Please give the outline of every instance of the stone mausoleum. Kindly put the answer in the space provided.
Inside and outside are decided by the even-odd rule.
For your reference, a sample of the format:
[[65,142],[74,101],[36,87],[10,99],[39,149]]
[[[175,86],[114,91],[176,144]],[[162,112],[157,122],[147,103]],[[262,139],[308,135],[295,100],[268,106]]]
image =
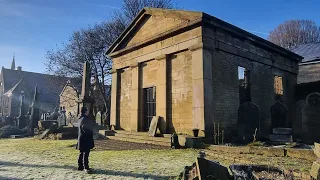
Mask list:
[[272,126],[270,108],[276,101],[276,97],[280,98],[288,110],[287,117],[281,120],[282,127],[291,127],[295,98],[295,87],[297,83],[298,63],[302,57],[239,28],[205,13],[177,10],[145,8],[137,16],[129,26],[113,44],[106,53],[113,59],[111,102],[111,125],[115,125],[116,129],[123,129],[129,131],[147,131],[153,116],[161,116],[160,129],[167,133],[180,133],[191,134],[193,128],[198,128],[208,136],[212,136],[214,128],[219,124],[220,133],[223,129],[225,140],[229,139],[237,133],[238,111],[240,104],[249,101],[255,104],[259,109],[259,121],[257,129],[262,136],[267,137],[270,133]]

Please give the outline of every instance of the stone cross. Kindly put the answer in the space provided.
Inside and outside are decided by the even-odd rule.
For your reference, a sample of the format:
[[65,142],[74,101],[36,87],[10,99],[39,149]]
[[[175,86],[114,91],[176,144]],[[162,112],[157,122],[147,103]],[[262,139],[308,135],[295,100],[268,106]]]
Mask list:
[[23,90],[21,93],[20,100],[20,104],[19,115],[18,120],[19,128],[24,128],[26,126],[25,113],[26,113],[25,110],[25,98]]

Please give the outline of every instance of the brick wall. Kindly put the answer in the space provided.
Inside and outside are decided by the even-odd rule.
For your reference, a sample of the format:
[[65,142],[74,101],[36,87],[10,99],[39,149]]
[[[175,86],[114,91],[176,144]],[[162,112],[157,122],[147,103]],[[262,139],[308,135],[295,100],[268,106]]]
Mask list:
[[267,137],[270,131],[271,121],[270,108],[275,101],[274,80],[274,75],[283,76],[283,88],[284,92],[283,99],[285,104],[289,109],[288,120],[288,124],[292,124],[291,120],[294,115],[294,97],[296,80],[297,62],[281,55],[256,45],[251,42],[230,34],[228,32],[213,28],[204,28],[204,43],[211,48],[212,60],[213,90],[212,117],[211,121],[215,122],[220,124],[220,133],[223,129],[227,139],[236,134],[237,123],[238,119],[239,95],[238,66],[244,67],[250,70],[251,98],[253,103],[257,104],[260,110],[260,122],[261,132],[264,137]]
[[168,129],[172,132],[187,133],[192,129],[192,95],[193,91],[192,86],[192,61],[191,63],[192,58],[190,50],[178,53],[169,56],[168,65],[168,78],[167,91],[168,95],[167,99],[168,115],[167,120],[169,123]]

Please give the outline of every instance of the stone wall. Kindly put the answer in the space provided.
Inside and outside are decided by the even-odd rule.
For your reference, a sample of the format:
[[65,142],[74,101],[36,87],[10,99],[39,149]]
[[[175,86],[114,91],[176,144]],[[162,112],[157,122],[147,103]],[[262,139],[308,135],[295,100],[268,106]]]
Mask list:
[[[77,91],[72,87],[73,86],[67,85],[64,90],[62,94],[60,96],[60,107],[65,107],[67,117],[69,117],[69,113],[70,113],[75,116],[77,116],[78,110],[78,103],[76,102],[78,99],[78,95]],[[51,111],[55,110],[54,109],[54,107],[53,107]],[[49,106],[44,104],[43,104],[45,106]]]
[[169,132],[187,133],[191,134],[191,129],[193,128],[192,119],[192,110],[193,112],[192,103],[192,96],[193,92],[192,83],[192,61],[191,63],[192,57],[190,51],[184,51],[182,52],[173,54],[169,56],[168,63],[168,84],[167,88],[168,94],[167,100],[168,126]]
[[119,103],[118,105],[119,109],[119,115],[120,116],[116,117],[120,119],[117,121],[121,123],[117,124],[122,129],[126,130],[130,130],[131,110],[131,97],[130,92],[132,83],[132,79],[131,72],[130,68],[126,68],[121,70],[119,75],[119,79],[118,84],[119,82],[118,94],[118,98],[117,96]]
[[238,66],[247,68],[250,72],[251,96],[252,102],[258,105],[260,112],[260,119],[261,135],[267,137],[270,131],[271,121],[270,107],[275,103],[274,75],[283,77],[283,98],[284,103],[292,113],[288,115],[287,119],[288,125],[292,124],[291,120],[294,115],[294,98],[297,70],[298,65],[296,61],[285,56],[259,46],[250,41],[230,33],[217,28],[208,26],[204,28],[204,45],[211,51],[212,66],[213,90],[212,117],[210,121],[213,121],[220,124],[220,131],[224,129],[226,138],[230,137],[235,134],[237,122],[237,118],[239,103],[239,93]]

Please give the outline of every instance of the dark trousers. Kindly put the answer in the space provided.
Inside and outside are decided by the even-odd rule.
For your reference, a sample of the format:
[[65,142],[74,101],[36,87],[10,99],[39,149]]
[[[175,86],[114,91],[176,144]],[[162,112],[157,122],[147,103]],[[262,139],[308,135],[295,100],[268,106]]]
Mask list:
[[80,152],[78,160],[78,168],[81,169],[89,169],[89,162],[88,157],[89,159],[90,150],[86,151],[80,151]]

